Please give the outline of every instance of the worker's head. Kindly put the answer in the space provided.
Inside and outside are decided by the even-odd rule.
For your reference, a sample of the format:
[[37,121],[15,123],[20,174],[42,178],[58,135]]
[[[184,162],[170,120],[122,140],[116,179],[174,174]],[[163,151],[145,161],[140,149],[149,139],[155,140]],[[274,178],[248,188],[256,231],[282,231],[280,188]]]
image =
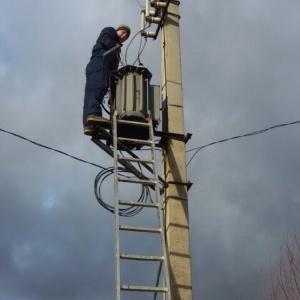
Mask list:
[[120,24],[117,28],[117,34],[119,37],[121,42],[123,42],[127,40],[129,38],[131,30],[130,31],[130,27],[124,24]]

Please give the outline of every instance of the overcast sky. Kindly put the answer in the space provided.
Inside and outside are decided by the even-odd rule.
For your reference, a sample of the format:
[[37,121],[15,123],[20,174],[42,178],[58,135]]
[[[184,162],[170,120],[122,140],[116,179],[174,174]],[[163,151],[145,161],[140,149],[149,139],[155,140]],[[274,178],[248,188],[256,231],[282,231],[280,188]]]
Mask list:
[[[101,169],[37,146],[0,130],[0,300],[114,300],[114,240],[113,215],[99,205],[94,196],[94,179]],[[194,158],[188,168],[188,179],[194,183],[189,193],[190,232],[194,299],[208,300],[263,299],[262,290],[268,287],[270,276],[270,264],[276,268],[280,247],[287,236],[299,231],[300,191],[300,145],[299,124],[278,128],[259,135],[237,139],[204,148]],[[194,134],[187,145],[187,150],[220,140],[257,131],[271,126],[300,120],[300,37],[300,2],[293,0],[201,0],[197,1],[180,1],[180,22],[185,120],[185,131]],[[104,1],[98,0],[1,0],[0,21],[0,129],[15,133],[42,144],[105,167],[112,166],[113,160],[83,134],[82,113],[85,79],[84,71],[94,43],[103,27],[127,23],[132,29],[132,38],[140,29],[140,12],[145,1],[125,0]],[[153,73],[151,84],[160,84],[160,39],[148,41],[140,61]],[[139,35],[128,49],[127,63],[131,64],[135,61],[139,46]],[[102,191],[105,199],[111,200],[113,193],[111,184],[106,184]],[[129,42],[122,47],[124,56]],[[194,152],[187,152],[188,161]]]

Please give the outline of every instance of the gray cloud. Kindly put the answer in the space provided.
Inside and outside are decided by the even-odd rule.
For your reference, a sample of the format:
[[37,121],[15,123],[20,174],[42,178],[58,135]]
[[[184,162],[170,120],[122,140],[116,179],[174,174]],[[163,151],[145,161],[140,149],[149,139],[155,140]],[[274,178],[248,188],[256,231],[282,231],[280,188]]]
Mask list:
[[[93,185],[98,169],[0,132],[1,143],[0,168],[1,175],[0,186],[0,300],[32,299],[114,299],[114,261],[113,216],[102,208],[95,199]],[[262,288],[268,287],[270,263],[276,266],[280,246],[288,234],[298,231],[300,200],[298,179],[300,174],[299,157],[299,124],[272,130],[263,134],[231,141],[205,148],[197,154],[188,168],[189,178],[194,184],[189,193],[190,226],[194,299],[232,300],[237,299],[249,300],[262,298]],[[273,125],[299,120],[299,100],[300,44],[298,36],[300,25],[298,14],[300,5],[293,1],[230,1],[204,1],[191,4],[181,3],[181,43],[186,131],[194,134],[187,146],[187,150],[226,138],[266,128]],[[102,27],[128,23],[136,34],[139,29],[141,8],[136,1],[118,1],[119,10],[113,2],[106,3],[105,12],[100,1],[31,1],[4,0],[0,13],[0,128],[17,133],[35,141],[107,167],[112,165],[112,159],[105,154],[82,133],[81,115],[84,84],[84,68],[89,58],[91,49]],[[160,39],[154,42],[149,39],[141,59],[153,74],[153,83],[160,84]],[[137,38],[128,49],[128,64],[136,59],[139,43]],[[103,193],[109,203],[112,198],[111,183],[106,183]],[[153,241],[142,239],[142,245],[148,249]],[[128,42],[123,47],[124,56]],[[132,241],[124,244],[129,247]]]

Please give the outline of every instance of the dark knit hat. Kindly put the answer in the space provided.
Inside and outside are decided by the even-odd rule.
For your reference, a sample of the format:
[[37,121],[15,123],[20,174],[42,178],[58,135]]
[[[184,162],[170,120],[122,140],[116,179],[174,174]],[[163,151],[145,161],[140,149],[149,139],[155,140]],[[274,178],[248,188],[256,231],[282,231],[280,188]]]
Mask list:
[[117,29],[117,32],[119,30],[123,30],[127,32],[127,37],[129,38],[131,31],[130,27],[124,24],[120,24]]

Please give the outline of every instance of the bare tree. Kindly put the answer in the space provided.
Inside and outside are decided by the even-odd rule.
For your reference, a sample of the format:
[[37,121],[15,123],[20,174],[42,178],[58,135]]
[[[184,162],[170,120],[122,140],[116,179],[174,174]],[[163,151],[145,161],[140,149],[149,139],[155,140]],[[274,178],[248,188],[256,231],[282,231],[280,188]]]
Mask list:
[[271,273],[271,287],[270,296],[265,295],[264,298],[266,300],[300,300],[300,242],[295,233],[292,241],[285,239],[284,247],[280,249],[279,262],[279,269],[278,273],[275,277]]

